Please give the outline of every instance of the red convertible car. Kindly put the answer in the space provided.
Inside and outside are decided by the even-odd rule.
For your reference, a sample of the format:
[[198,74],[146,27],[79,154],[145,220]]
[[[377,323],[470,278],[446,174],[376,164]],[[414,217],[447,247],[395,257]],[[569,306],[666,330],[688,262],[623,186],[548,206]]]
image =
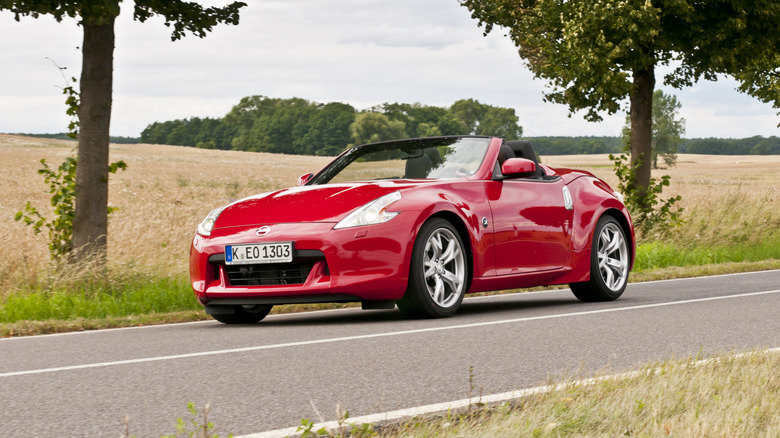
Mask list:
[[390,309],[396,306],[407,315],[417,317],[447,317],[456,312],[466,293],[567,283],[580,301],[604,301],[617,299],[625,289],[635,254],[635,238],[631,219],[619,195],[604,182],[586,171],[552,168],[539,162],[529,141],[504,141],[498,137],[455,136],[400,140],[363,145],[348,149],[318,173],[301,176],[297,187],[255,195],[212,211],[198,227],[190,251],[190,276],[195,295],[213,318],[224,323],[252,323],[263,319],[275,304],[330,302],[361,302],[365,309]]

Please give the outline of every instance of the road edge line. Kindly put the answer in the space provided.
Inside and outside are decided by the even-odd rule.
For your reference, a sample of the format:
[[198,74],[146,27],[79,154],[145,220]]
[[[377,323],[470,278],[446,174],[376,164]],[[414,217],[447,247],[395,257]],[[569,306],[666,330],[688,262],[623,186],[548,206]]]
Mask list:
[[[346,422],[331,421],[315,423],[310,430],[319,430],[323,427],[330,432],[337,432],[340,428],[358,425],[401,420],[423,415],[433,415],[454,410],[460,410],[479,403],[487,405],[521,399],[533,395],[547,393],[573,387],[589,386],[609,380],[623,380],[635,377],[650,372],[655,374],[661,372],[662,368],[656,368],[650,371],[639,370],[551,385],[538,386],[524,389],[427,405],[349,418]],[[690,364],[695,367],[699,367],[724,359],[737,359],[754,355],[764,355],[780,353],[780,347],[716,357],[695,361]],[[299,435],[298,427],[287,428],[236,436],[233,438],[271,438],[294,437]]]

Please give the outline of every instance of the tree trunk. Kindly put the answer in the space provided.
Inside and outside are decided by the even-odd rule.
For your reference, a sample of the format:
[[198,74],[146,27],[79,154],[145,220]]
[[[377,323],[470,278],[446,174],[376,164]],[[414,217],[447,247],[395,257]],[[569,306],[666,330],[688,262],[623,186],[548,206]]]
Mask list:
[[105,260],[107,240],[108,204],[109,134],[112,99],[112,86],[114,39],[114,15],[94,22],[83,21],[82,70],[80,83],[79,130],[78,139],[75,216],[73,223],[73,238],[74,258],[76,262],[94,257],[100,262]]
[[654,69],[651,65],[648,69],[633,71],[633,88],[630,96],[631,146],[631,162],[635,172],[634,188],[640,193],[640,199],[643,199],[650,182],[652,162],[651,158],[652,146],[652,97],[655,84]]

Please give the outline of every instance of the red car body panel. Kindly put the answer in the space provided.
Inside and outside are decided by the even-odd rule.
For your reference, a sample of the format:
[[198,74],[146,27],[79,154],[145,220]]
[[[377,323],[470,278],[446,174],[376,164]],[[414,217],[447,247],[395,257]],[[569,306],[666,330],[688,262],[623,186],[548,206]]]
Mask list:
[[[467,247],[470,285],[467,292],[474,292],[586,281],[590,274],[592,232],[597,220],[605,214],[614,216],[623,227],[630,241],[631,263],[635,255],[634,233],[629,214],[620,200],[607,184],[586,172],[540,166],[547,176],[543,179],[521,178],[492,180],[502,139],[493,137],[482,163],[471,176],[448,179],[404,179],[301,186],[254,196],[229,205],[218,215],[210,236],[194,235],[190,253],[190,272],[193,290],[201,303],[238,304],[274,304],[302,302],[399,300],[404,294],[408,285],[413,246],[422,225],[432,217],[444,217],[456,227]],[[296,255],[309,270],[299,284],[234,285],[224,261],[225,245],[292,241]],[[386,209],[399,214],[387,222],[334,230],[336,224],[357,208],[392,192],[400,192],[401,198]],[[566,206],[563,190],[568,190],[574,203],[572,210]],[[271,231],[259,237],[258,228],[269,226]]]

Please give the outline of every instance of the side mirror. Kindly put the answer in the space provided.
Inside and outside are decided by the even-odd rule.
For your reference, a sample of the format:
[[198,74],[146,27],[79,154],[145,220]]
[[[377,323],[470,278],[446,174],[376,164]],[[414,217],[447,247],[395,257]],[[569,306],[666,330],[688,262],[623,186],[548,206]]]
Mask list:
[[313,177],[313,173],[308,173],[299,177],[297,181],[297,186],[302,186],[306,184]]
[[536,171],[536,164],[530,160],[522,158],[512,158],[505,160],[501,167],[501,172],[504,177],[517,177],[528,176]]

